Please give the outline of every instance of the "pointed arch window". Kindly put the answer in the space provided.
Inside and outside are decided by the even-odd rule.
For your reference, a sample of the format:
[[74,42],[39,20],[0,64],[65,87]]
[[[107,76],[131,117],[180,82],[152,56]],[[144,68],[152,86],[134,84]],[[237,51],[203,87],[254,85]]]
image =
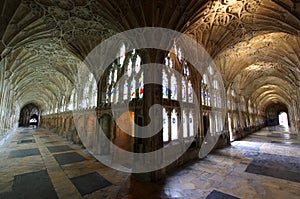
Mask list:
[[182,121],[183,125],[183,137],[186,138],[188,137],[188,121],[189,123],[188,119],[187,114],[185,110],[183,110],[182,115],[182,119],[183,123]]
[[125,60],[126,48],[124,44],[123,43],[120,49],[120,56],[119,60],[120,62],[120,67],[122,67],[124,63]]
[[135,63],[135,72],[138,73],[139,73],[141,66],[141,57],[138,55],[137,55]]
[[113,73],[114,72],[110,71],[108,80],[108,84],[111,84],[113,79]]
[[189,80],[188,85],[188,94],[189,102],[192,103],[193,103],[193,90],[191,82]]
[[190,73],[188,68],[186,68],[186,75],[189,76],[190,76]]
[[[184,75],[188,77],[189,77],[190,73],[188,67],[186,66],[184,68]],[[185,62],[185,66],[186,64],[187,66],[187,62]]]
[[115,103],[118,103],[119,101],[119,85],[117,85],[115,91]]
[[177,80],[174,74],[171,76],[171,99],[176,100],[177,100]]
[[117,67],[114,72],[113,82],[117,82],[118,72]]
[[139,98],[143,98],[144,92],[144,76],[142,71],[140,78],[139,79],[138,90],[139,88]]
[[135,98],[136,98],[136,82],[135,78],[133,78],[130,86],[130,98],[131,100]]
[[215,107],[219,107],[218,104],[218,96],[219,88],[218,83],[215,79],[213,82],[214,93],[213,91],[213,106]]
[[128,84],[127,79],[124,84],[123,93],[123,100],[128,100],[128,93],[129,89],[128,88]]
[[110,96],[111,92],[109,88],[110,87],[107,87],[106,91],[105,95],[106,93],[105,98],[106,96],[106,102],[107,104],[110,100]]
[[183,78],[182,81],[182,100],[183,102],[187,102],[187,95],[186,82]]
[[127,73],[128,77],[130,77],[132,73],[132,60],[130,59],[127,66]]
[[189,136],[194,136],[195,135],[194,130],[194,120],[192,112],[189,114]]
[[165,142],[169,141],[169,119],[166,111],[164,107],[163,112],[163,141]]
[[163,72],[162,77],[162,82],[163,88],[162,95],[163,93],[163,98],[167,99],[168,97],[169,92],[168,81],[168,77],[164,69],[163,68],[162,74]]
[[208,92],[207,85],[208,81],[207,76],[206,74],[203,74],[202,79],[201,93],[202,105],[208,106]]
[[116,89],[112,88],[110,94],[110,102],[113,103],[114,101],[114,94],[115,90]]
[[217,96],[217,107],[220,108],[221,108],[221,98],[219,93]]
[[177,56],[179,61],[182,62],[183,58],[181,48],[178,48],[177,52]]
[[213,106],[216,107],[217,107],[217,95],[215,94],[213,94]]
[[165,58],[165,65],[169,67],[169,68],[173,68],[173,62],[171,58],[170,59],[170,55],[169,53],[168,57]]
[[171,139],[174,140],[178,139],[178,120],[177,115],[175,109],[172,111],[171,118]]

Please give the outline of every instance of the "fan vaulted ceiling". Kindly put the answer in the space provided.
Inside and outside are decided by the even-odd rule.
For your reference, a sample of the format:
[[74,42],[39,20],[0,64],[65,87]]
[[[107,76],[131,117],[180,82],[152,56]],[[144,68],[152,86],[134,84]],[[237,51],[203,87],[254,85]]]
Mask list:
[[299,98],[300,74],[300,2],[289,0],[213,0],[209,1],[197,0],[163,0],[39,0],[3,0],[1,4],[1,23],[0,33],[1,73],[0,78],[2,86],[0,90],[7,95],[17,104],[21,107],[30,103],[34,103],[40,106],[44,111],[56,104],[60,104],[63,96],[67,97],[71,94],[79,64],[95,46],[108,37],[122,31],[138,27],[155,26],[173,29],[184,33],[192,37],[205,47],[214,59],[222,75],[226,88],[232,87],[247,98],[251,99],[261,106],[266,107],[273,103],[281,103],[294,107]]

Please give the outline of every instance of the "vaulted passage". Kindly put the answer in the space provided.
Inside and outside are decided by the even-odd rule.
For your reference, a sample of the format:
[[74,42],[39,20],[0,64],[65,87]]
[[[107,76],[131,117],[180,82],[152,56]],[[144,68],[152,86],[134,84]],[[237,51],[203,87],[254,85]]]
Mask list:
[[[45,155],[50,145],[41,146],[41,139],[48,139],[55,135],[84,148],[103,165],[117,171],[130,173],[137,186],[147,186],[143,182],[159,182],[181,167],[192,161],[202,161],[195,163],[200,167],[204,166],[212,155],[219,164],[215,150],[225,148],[217,153],[235,155],[236,148],[241,151],[250,149],[250,153],[243,153],[244,160],[248,158],[246,174],[264,175],[299,183],[297,177],[289,178],[297,173],[289,173],[287,168],[299,167],[299,162],[290,160],[288,156],[298,146],[300,127],[300,2],[290,0],[184,0],[180,1],[168,0],[163,1],[153,0],[73,0],[2,0],[0,8],[0,144],[8,145],[15,132],[22,138],[12,141],[18,147],[10,156]],[[98,190],[116,183],[93,171],[88,176],[66,175],[65,179],[77,190],[75,198],[94,192],[93,186]],[[14,176],[16,180],[43,178],[50,195],[61,198],[68,197],[57,192],[59,185],[50,186],[49,178],[53,180],[50,168],[37,167],[41,169],[28,168]],[[73,161],[79,163],[88,157],[72,152],[68,154],[55,154],[48,159],[62,166]],[[195,187],[193,194],[200,193],[213,198],[232,188],[213,185],[217,189],[208,191],[203,187]],[[269,189],[266,182],[254,186],[256,197],[273,197],[266,194]],[[279,171],[284,170],[282,175],[277,174],[272,166],[260,162],[276,162]],[[85,181],[91,178],[100,183],[84,187]],[[187,197],[179,192],[171,192],[166,197]],[[274,145],[283,153],[276,156],[269,148]],[[48,150],[69,150],[68,146],[64,144]],[[278,196],[295,197],[292,190],[285,196],[278,192]],[[246,197],[238,191],[232,195],[239,197]],[[10,185],[4,183],[6,192],[10,190]],[[256,186],[265,186],[261,193]],[[188,182],[182,187],[194,187]],[[12,148],[3,148],[5,154]],[[49,139],[48,143],[60,141]],[[207,179],[214,177],[207,173]],[[19,168],[23,168],[22,160]],[[16,194],[21,191],[17,188]]]

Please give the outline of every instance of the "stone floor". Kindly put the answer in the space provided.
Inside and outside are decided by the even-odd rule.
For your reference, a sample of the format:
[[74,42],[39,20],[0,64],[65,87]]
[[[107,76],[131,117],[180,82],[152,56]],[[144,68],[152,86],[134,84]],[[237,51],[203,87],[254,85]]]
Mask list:
[[105,166],[96,160],[84,149],[80,146],[72,144],[59,136],[41,129],[21,128],[13,136],[0,146],[0,199],[7,199],[30,198],[34,199],[53,198],[109,198],[140,199],[147,198],[151,199],[160,198],[193,198],[198,199],[202,198],[211,199],[223,198],[227,199],[242,198],[266,198],[279,199],[286,198],[293,199],[300,198],[300,138],[281,127],[266,128],[249,136],[245,139],[233,142],[231,146],[214,152],[202,160],[197,160],[189,163],[169,174],[166,179],[156,183],[143,183],[135,181],[129,174],[116,171]]

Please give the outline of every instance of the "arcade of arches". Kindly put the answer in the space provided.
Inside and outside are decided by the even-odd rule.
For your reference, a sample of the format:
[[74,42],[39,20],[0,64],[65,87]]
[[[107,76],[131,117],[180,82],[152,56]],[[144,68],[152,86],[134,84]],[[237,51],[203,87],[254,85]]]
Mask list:
[[[181,1],[169,0],[120,0],[3,0],[1,4],[0,53],[0,138],[4,139],[11,131],[19,126],[29,126],[31,121],[36,125],[54,132],[77,144],[83,144],[87,149],[95,150],[95,142],[102,138],[97,135],[100,127],[108,138],[125,150],[137,152],[151,152],[174,140],[193,140],[190,148],[180,159],[167,168],[174,168],[196,157],[207,133],[221,135],[216,147],[229,146],[231,141],[238,140],[266,126],[272,126],[281,124],[288,125],[291,132],[296,135],[300,133],[300,2],[296,0],[185,0]],[[126,43],[120,43],[115,60],[105,71],[99,81],[86,69],[90,66],[83,64],[84,59],[96,46],[106,39],[118,33],[138,27],[161,27],[171,29],[187,35],[204,47],[214,61],[216,68],[208,66],[207,73],[199,74],[184,57],[184,51],[174,40],[169,53],[153,49],[126,51],[128,47]],[[135,135],[134,123],[145,127],[150,121],[147,110],[156,103],[162,104],[162,131],[151,138],[137,140],[121,131],[131,132]],[[141,69],[141,65],[154,62],[164,64],[161,75],[162,86],[149,86],[143,84],[146,76]],[[143,178],[155,181],[165,176],[166,169],[147,174]],[[117,110],[120,122],[126,124],[126,129],[119,128],[113,118],[111,110],[112,104]],[[126,116],[122,108],[123,102],[128,102],[130,111]],[[87,139],[82,140],[77,132],[81,129],[85,130]],[[109,146],[101,146],[105,153],[110,153]],[[222,116],[221,108],[226,108],[225,120]],[[178,101],[186,105],[184,110],[180,109]],[[217,79],[215,70],[219,70],[221,78]],[[121,76],[126,76],[126,80],[119,82]],[[216,110],[217,114],[212,114],[212,109]]]

